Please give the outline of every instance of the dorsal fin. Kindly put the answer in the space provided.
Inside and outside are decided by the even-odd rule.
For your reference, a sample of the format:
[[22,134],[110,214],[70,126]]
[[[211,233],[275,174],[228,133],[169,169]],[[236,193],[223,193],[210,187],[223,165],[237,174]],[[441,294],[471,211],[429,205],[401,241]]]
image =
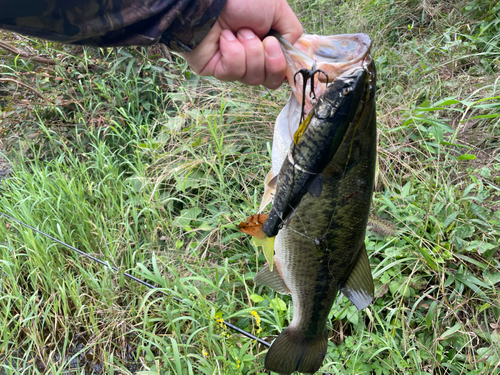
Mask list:
[[374,297],[374,285],[368,258],[365,245],[363,244],[360,254],[345,284],[340,289],[345,296],[356,306],[359,311],[367,307],[372,301]]

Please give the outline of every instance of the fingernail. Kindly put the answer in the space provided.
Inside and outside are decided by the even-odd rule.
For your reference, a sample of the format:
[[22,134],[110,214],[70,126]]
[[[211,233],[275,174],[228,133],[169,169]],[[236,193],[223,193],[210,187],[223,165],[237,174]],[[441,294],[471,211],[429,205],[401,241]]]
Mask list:
[[282,52],[279,44],[276,40],[276,43],[272,42],[271,43],[267,43],[266,50],[266,55],[271,58],[276,58],[280,56]]
[[255,38],[255,34],[250,30],[248,29],[242,29],[238,32],[243,36],[243,38],[248,40],[251,39]]
[[222,37],[228,41],[232,41],[236,40],[236,38],[233,33],[229,30],[226,29],[221,32]]

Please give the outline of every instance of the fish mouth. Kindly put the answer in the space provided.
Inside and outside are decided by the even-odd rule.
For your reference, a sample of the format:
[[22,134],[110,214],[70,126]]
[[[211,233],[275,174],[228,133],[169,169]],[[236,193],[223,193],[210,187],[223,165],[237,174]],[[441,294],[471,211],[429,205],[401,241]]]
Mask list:
[[370,54],[371,40],[368,35],[360,33],[356,34],[346,34],[329,36],[303,35],[293,46],[278,33],[272,31],[268,34],[277,38],[284,52],[287,63],[286,75],[293,92],[299,103],[302,103],[304,82],[303,77],[299,75],[295,76],[295,73],[302,69],[310,70],[314,68],[320,72],[314,76],[314,96],[308,83],[305,92],[305,106],[304,111],[306,115],[312,108],[311,97],[319,97],[334,79],[343,75],[358,67],[371,67],[372,59]]

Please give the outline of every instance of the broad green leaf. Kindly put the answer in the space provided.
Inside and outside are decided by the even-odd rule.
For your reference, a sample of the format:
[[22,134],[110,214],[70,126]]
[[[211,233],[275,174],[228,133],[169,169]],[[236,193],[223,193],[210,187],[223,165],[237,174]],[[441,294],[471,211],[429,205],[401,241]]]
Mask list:
[[411,187],[411,183],[409,180],[404,186],[401,192],[401,196],[404,197],[408,196],[410,192]]
[[461,324],[460,323],[456,323],[455,325],[447,330],[441,335],[439,339],[442,340],[443,340],[451,336],[462,328]]
[[492,306],[488,303],[486,303],[482,305],[478,311],[480,313],[485,310],[491,307]]
[[132,186],[135,192],[140,192],[142,187],[142,182],[140,178],[136,176],[134,176],[127,179],[127,180]]
[[485,272],[484,271],[483,276],[486,282],[490,283],[492,285],[496,285],[494,284],[500,283],[500,272],[488,273],[490,272]]
[[470,244],[466,248],[467,251],[476,251],[480,253],[481,254],[496,247],[496,246],[486,242],[478,240],[477,240],[470,242]]
[[445,220],[443,225],[445,228],[449,226],[456,218],[459,214],[460,212],[458,211],[454,211],[456,212],[452,212]]
[[463,154],[458,157],[458,160],[472,160],[476,159],[476,156],[471,154]]
[[180,216],[175,219],[176,222],[183,227],[186,227],[202,213],[201,209],[197,207],[193,207],[191,208],[182,210]]
[[454,143],[451,143],[446,141],[442,141],[441,144],[444,145],[455,146],[469,149],[470,150],[473,148],[471,147],[466,145]]
[[418,110],[424,109],[425,108],[429,108],[431,104],[429,100],[425,99],[427,100],[425,100],[419,105]]
[[251,296],[250,294],[250,298],[254,303],[258,303],[264,300],[265,298],[261,296],[256,294],[252,294]]
[[421,246],[417,247],[417,248],[420,254],[422,255],[426,262],[429,267],[436,271],[438,270],[436,262],[429,252],[425,247],[419,247]]
[[478,295],[482,296],[486,301],[491,302],[491,300],[478,285],[483,286],[484,286],[489,289],[491,289],[491,287],[481,282],[476,278],[469,275],[464,275],[460,273],[456,273],[455,276],[457,281],[461,283],[466,285],[468,287]]
[[482,269],[486,269],[488,266],[484,263],[480,262],[465,255],[459,254],[455,254],[455,256],[464,260],[468,262],[477,266]]
[[500,99],[500,96],[495,96],[497,97],[490,97],[481,99],[475,102],[474,103],[474,104],[489,100],[495,100]]
[[273,269],[274,257],[274,249],[275,237],[267,237],[263,239],[258,239],[254,237],[253,236],[252,241],[256,247],[262,247],[263,252],[267,262],[268,262],[270,271],[274,270]]
[[286,311],[287,308],[285,302],[281,299],[279,297],[275,297],[272,301],[271,299],[270,306],[271,308],[276,309],[282,311]]
[[440,103],[441,102],[436,103],[436,105],[441,106],[445,106],[449,105],[458,104],[460,103],[460,101],[451,99],[452,100],[446,100]]
[[417,109],[417,111],[421,112],[430,111],[434,111],[443,110],[446,108],[440,107],[432,107],[428,108],[421,108]]
[[454,129],[450,126],[446,124],[441,120],[432,119],[426,118],[418,117],[413,120],[420,122],[430,125],[437,126],[437,127],[442,129],[443,131],[444,132],[453,133]]
[[434,126],[431,131],[431,132],[438,143],[440,143],[442,142],[444,137],[443,134],[443,130],[440,128],[436,126]]
[[486,115],[482,115],[474,116],[474,117],[467,119],[469,120],[463,120],[466,121],[476,119],[489,118],[493,118],[500,117],[500,114],[488,114]]
[[430,329],[432,325],[432,321],[434,317],[435,312],[437,307],[437,302],[435,301],[433,301],[430,306],[426,315],[426,324],[428,329]]

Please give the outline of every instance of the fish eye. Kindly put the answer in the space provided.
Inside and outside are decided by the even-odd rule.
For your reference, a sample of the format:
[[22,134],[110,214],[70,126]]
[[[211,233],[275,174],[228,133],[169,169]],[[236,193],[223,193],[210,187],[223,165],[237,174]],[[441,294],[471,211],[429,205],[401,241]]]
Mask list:
[[352,92],[352,88],[349,86],[345,87],[343,87],[342,89],[342,93],[345,97],[346,96]]

